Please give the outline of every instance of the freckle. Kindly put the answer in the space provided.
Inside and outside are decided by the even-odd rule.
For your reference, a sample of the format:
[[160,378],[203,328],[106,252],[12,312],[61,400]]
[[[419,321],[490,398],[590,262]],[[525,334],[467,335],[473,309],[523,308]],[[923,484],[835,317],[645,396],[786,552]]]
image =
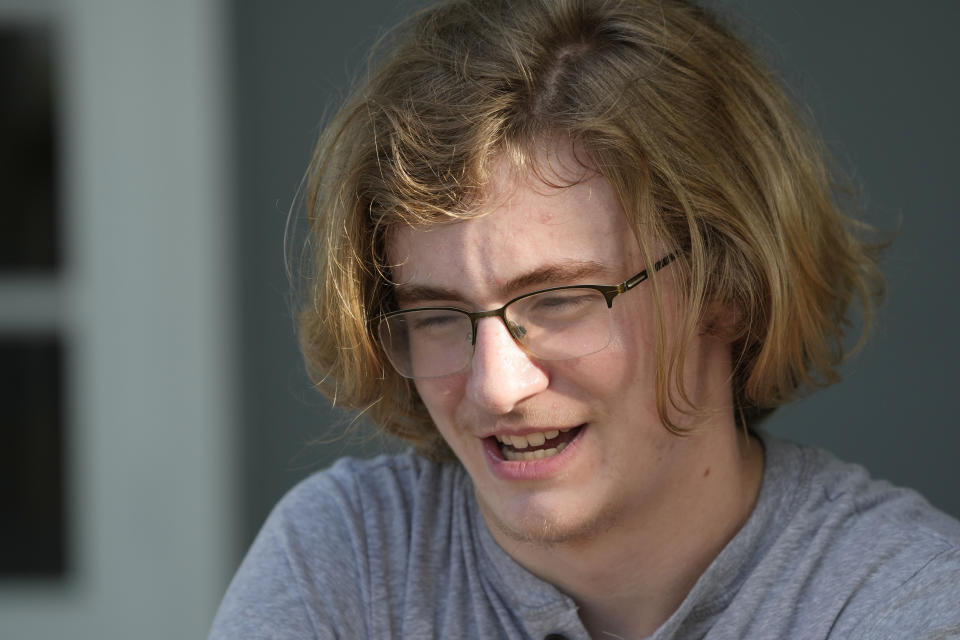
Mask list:
[[706,468],[703,474],[703,477],[707,477],[710,473],[710,467]]

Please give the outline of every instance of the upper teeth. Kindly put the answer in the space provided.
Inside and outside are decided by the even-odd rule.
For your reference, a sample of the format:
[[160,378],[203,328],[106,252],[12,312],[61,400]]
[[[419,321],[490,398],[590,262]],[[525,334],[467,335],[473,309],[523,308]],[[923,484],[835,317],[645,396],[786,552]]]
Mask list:
[[521,449],[533,446],[540,446],[544,444],[546,440],[550,440],[558,437],[559,433],[570,431],[570,428],[566,428],[532,433],[524,435],[495,435],[496,439],[502,443],[513,446],[514,448]]

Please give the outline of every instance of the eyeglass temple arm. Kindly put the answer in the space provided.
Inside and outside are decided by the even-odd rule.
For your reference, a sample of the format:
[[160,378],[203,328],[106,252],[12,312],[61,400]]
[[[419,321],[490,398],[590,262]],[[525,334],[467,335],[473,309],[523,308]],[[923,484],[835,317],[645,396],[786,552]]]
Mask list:
[[[629,290],[640,284],[648,278],[648,270],[643,270],[642,272],[624,282],[621,286],[621,292]],[[655,262],[653,266],[653,271],[656,272],[667,266],[669,264],[676,259],[675,254],[671,253]]]

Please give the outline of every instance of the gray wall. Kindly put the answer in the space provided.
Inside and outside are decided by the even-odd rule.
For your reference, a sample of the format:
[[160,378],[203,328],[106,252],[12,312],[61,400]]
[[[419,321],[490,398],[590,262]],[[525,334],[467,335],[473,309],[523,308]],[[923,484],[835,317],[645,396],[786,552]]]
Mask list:
[[325,113],[342,97],[352,75],[382,29],[407,13],[394,2],[346,3],[321,0],[241,0],[233,2],[232,51],[235,105],[234,124],[236,198],[239,238],[237,271],[239,310],[238,345],[243,449],[238,481],[242,499],[243,549],[250,543],[271,506],[292,483],[345,454],[368,455],[379,448],[377,442],[365,442],[362,434],[349,438],[333,438],[343,418],[333,413],[324,399],[309,386],[296,345],[289,284],[285,270],[286,259],[295,260],[299,247],[294,239],[288,256],[284,255],[283,242],[287,217]]
[[[869,345],[848,367],[845,382],[783,410],[769,423],[772,431],[831,449],[841,457],[866,464],[875,474],[922,490],[936,505],[960,517],[956,455],[960,448],[953,396],[960,345],[953,281],[960,271],[954,247],[959,199],[957,155],[960,105],[955,69],[960,49],[953,31],[960,22],[960,4],[950,0],[911,3],[838,1],[744,0],[710,4],[738,14],[746,36],[757,43],[801,100],[811,108],[834,152],[862,188],[868,221],[883,229],[902,229],[885,261],[890,295]],[[236,106],[237,202],[241,233],[238,270],[242,304],[240,340],[245,451],[242,479],[248,541],[272,504],[287,486],[346,451],[373,451],[376,446],[357,447],[341,441],[321,446],[310,442],[326,433],[333,417],[322,400],[308,388],[293,338],[281,244],[286,216],[325,111],[336,103],[375,35],[417,3],[390,0],[346,2],[246,0],[234,3],[233,38]]]

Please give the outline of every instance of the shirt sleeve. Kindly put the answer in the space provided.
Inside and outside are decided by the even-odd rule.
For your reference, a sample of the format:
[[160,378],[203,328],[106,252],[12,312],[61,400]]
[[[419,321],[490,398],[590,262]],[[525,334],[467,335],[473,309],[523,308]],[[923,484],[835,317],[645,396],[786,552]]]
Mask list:
[[364,614],[369,590],[365,587],[366,553],[360,520],[351,504],[349,489],[329,474],[321,473],[300,484],[284,497],[273,510],[230,584],[212,625],[208,640],[259,638],[294,640],[367,637]]

